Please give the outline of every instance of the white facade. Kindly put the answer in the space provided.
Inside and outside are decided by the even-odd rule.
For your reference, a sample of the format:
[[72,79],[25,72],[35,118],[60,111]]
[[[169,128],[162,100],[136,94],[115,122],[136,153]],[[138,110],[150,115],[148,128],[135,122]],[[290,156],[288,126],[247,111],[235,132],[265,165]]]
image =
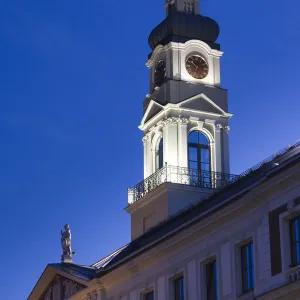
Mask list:
[[[150,68],[151,74],[151,81],[154,82],[154,72],[155,66],[160,60],[164,60],[166,63],[166,74],[167,78],[194,83],[199,83],[217,87],[221,85],[220,70],[220,59],[224,52],[213,49],[207,44],[198,40],[191,40],[184,43],[179,43],[171,42],[165,46],[160,45],[156,47],[146,65]],[[191,55],[196,55],[194,54],[202,56],[207,61],[209,68],[208,75],[203,79],[195,79],[186,71],[186,59]]]
[[[177,103],[172,103],[170,99],[168,104],[162,105],[156,101],[151,99],[152,95],[148,95],[150,101],[139,128],[144,131],[144,177],[146,178],[156,171],[155,155],[160,138],[164,139],[164,162],[171,166],[188,167],[188,136],[193,130],[198,130],[204,133],[209,140],[211,155],[211,170],[216,172],[230,173],[229,160],[229,154],[228,135],[229,131],[228,120],[233,116],[217,104],[220,99],[211,99],[204,93],[199,93],[191,97],[184,99]],[[224,54],[220,51],[212,49],[205,43],[200,41],[192,40],[185,43],[169,43],[166,47],[158,46],[154,51],[146,66],[150,68],[152,87],[154,83],[154,71],[156,63],[162,60],[166,61],[166,75],[169,79],[185,82],[193,83],[197,85],[210,86],[212,90],[218,88],[221,82],[220,77],[220,57]],[[194,54],[198,54],[205,58],[208,63],[209,69],[208,75],[203,79],[195,79],[186,71],[186,58]],[[156,87],[156,91],[159,91],[160,87]],[[169,97],[172,98],[173,94],[170,93]],[[190,87],[184,87],[186,90]]]
[[[29,298],[34,300],[145,300],[146,293],[152,292],[155,300],[202,300],[300,299],[300,244],[298,262],[293,261],[291,250],[294,246],[291,225],[295,217],[300,218],[300,143],[275,156],[239,179],[231,181],[226,177],[230,172],[229,149],[229,120],[232,116],[228,110],[227,91],[221,88],[220,59],[223,53],[198,40],[184,42],[170,42],[164,46],[160,45],[155,48],[147,64],[150,70],[150,91],[144,103],[144,115],[139,128],[144,132],[144,181],[130,189],[126,211],[131,214],[131,242],[125,246],[89,267],[72,264],[48,265]],[[189,152],[192,143],[188,138],[195,132],[202,133],[208,144],[199,143],[199,149],[209,151],[209,167],[191,176],[191,158]],[[186,66],[187,58],[192,55],[200,56],[209,69],[202,80],[191,77]],[[199,1],[169,0],[165,6],[175,5],[178,11],[191,12],[186,10],[192,3],[195,14],[199,14]],[[157,67],[162,60],[166,70],[162,67],[158,85],[156,75]],[[175,297],[175,283],[180,279],[180,295]],[[251,255],[251,261],[245,261],[244,248],[247,244],[252,246],[247,251],[247,260]],[[203,181],[203,174],[208,174],[208,183]],[[247,263],[247,277],[245,281],[245,267]],[[210,298],[208,292],[216,293]],[[163,165],[159,160],[161,153]],[[245,282],[250,286],[245,289]]]
[[[213,214],[208,210],[196,216],[188,222],[166,233],[143,247],[138,248],[127,257],[115,264],[108,261],[104,274],[97,278],[87,281],[79,280],[74,276],[48,267],[41,279],[51,283],[51,272],[79,282],[87,286],[69,298],[69,300],[143,300],[144,293],[154,291],[155,300],[174,300],[174,279],[183,276],[184,280],[184,300],[206,300],[206,277],[205,266],[212,259],[216,259],[218,272],[218,299],[222,300],[253,299],[265,300],[282,299],[293,300],[300,299],[300,266],[290,267],[290,236],[289,221],[296,216],[300,216],[300,207],[299,203],[300,195],[300,146],[298,146],[297,163],[287,165],[283,163],[270,169],[260,180],[239,190],[240,197],[236,192],[227,200],[228,206],[223,203],[220,209],[212,208]],[[253,244],[254,254],[254,289],[246,293],[242,293],[241,270],[241,257],[240,250],[242,245],[250,240]],[[274,229],[272,225],[272,214],[287,204],[286,210],[278,214],[279,238],[281,245],[278,249],[272,249],[271,233]],[[281,262],[279,274],[272,274],[278,265],[272,258],[278,251]],[[125,250],[129,245],[115,253],[116,257]],[[28,300],[35,300],[40,299],[33,294]],[[35,291],[47,284],[37,285]],[[97,263],[93,266],[98,268],[102,264]],[[57,297],[53,300],[63,300]]]

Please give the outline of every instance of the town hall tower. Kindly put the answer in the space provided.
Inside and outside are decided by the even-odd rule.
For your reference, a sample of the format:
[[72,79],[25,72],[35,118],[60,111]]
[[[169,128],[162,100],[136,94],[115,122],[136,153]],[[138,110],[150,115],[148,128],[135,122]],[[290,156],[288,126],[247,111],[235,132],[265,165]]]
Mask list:
[[[172,0],[165,3],[166,17],[150,34],[148,41],[152,51],[146,64],[150,71],[150,91],[143,103],[143,117],[139,127],[144,133],[144,181],[129,191],[129,201],[130,207],[126,210],[131,213],[134,223],[143,222],[141,233],[162,219],[201,199],[214,190],[223,186],[229,179],[225,175],[230,173],[228,136],[229,129],[228,120],[233,116],[228,111],[228,103],[227,90],[221,88],[220,60],[223,53],[220,49],[220,45],[216,43],[219,33],[219,26],[215,21],[200,14],[199,0]],[[162,182],[167,183],[165,197],[158,196],[155,190]],[[155,202],[162,208],[164,200],[167,212],[158,218]],[[188,185],[184,190],[181,186],[175,197],[185,199],[174,199],[171,190],[178,184]],[[148,206],[146,199],[143,199],[142,209],[138,203],[141,198],[152,198],[150,194],[154,196],[152,205]],[[138,212],[139,221],[133,215]]]

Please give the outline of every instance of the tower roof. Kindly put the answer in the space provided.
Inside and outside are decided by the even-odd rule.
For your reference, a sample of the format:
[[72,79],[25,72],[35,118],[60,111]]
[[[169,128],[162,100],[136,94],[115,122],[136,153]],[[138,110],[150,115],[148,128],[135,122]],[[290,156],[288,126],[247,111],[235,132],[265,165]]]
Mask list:
[[195,14],[191,14],[184,12],[178,11],[174,5],[170,6],[167,18],[156,27],[150,34],[148,41],[150,47],[153,51],[157,45],[165,45],[171,41],[178,42],[185,42],[192,39],[195,39],[203,41],[210,45],[213,48],[218,48],[220,45],[214,44],[218,37],[219,33],[219,27],[217,23],[211,18],[200,15]]

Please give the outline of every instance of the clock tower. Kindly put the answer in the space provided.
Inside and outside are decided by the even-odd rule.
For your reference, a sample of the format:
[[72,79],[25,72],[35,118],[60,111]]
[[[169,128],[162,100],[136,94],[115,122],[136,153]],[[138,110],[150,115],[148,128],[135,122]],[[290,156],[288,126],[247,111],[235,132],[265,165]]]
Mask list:
[[[133,237],[140,235],[145,229],[152,226],[187,206],[203,199],[215,190],[230,182],[229,147],[228,139],[229,129],[228,121],[232,116],[228,110],[228,103],[227,90],[221,87],[220,60],[223,54],[219,45],[216,41],[219,35],[219,25],[213,20],[200,14],[199,0],[167,0],[165,5],[166,17],[161,23],[152,30],[148,39],[149,45],[152,50],[148,57],[147,66],[150,71],[150,88],[143,105],[143,117],[139,127],[144,133],[144,181],[129,190],[129,204],[127,211],[131,213],[132,219],[132,227],[138,223],[138,218],[144,220],[143,230],[138,232],[133,229]],[[165,196],[157,196],[158,190],[162,184],[165,188]],[[165,214],[156,211],[162,209],[164,201],[167,208]]]

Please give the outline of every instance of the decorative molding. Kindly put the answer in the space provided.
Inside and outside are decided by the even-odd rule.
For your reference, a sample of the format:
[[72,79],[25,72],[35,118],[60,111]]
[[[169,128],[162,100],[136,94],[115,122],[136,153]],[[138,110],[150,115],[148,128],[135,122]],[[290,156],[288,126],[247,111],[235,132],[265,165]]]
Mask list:
[[185,118],[179,118],[178,123],[182,124],[183,125],[187,125],[189,123],[189,119]]
[[51,283],[46,290],[44,294],[40,299],[41,300],[62,300],[67,299],[74,295],[84,288],[86,287],[80,283],[77,282],[67,278],[60,275],[56,275],[54,279]]
[[224,128],[227,133],[229,133],[230,129],[231,130],[230,126],[225,126],[225,128]]
[[216,122],[216,120],[205,119],[205,123],[207,124],[214,125]]
[[216,124],[215,127],[216,132],[217,131],[222,131],[220,130],[224,127],[220,124]]
[[164,119],[163,123],[163,127],[167,127],[165,126],[172,124],[177,124],[179,121],[179,117],[171,117]]
[[142,139],[142,140],[144,144],[150,139],[150,135],[148,134],[146,134]]
[[95,290],[89,293],[88,294],[86,300],[97,300],[97,291]]
[[197,117],[192,117],[192,115],[189,119],[191,120],[189,121],[199,121],[199,118]]
[[66,279],[68,280],[63,281],[62,286],[63,284],[64,290],[64,297],[67,298],[68,298],[73,295],[77,293],[80,289],[80,285],[76,282]]

